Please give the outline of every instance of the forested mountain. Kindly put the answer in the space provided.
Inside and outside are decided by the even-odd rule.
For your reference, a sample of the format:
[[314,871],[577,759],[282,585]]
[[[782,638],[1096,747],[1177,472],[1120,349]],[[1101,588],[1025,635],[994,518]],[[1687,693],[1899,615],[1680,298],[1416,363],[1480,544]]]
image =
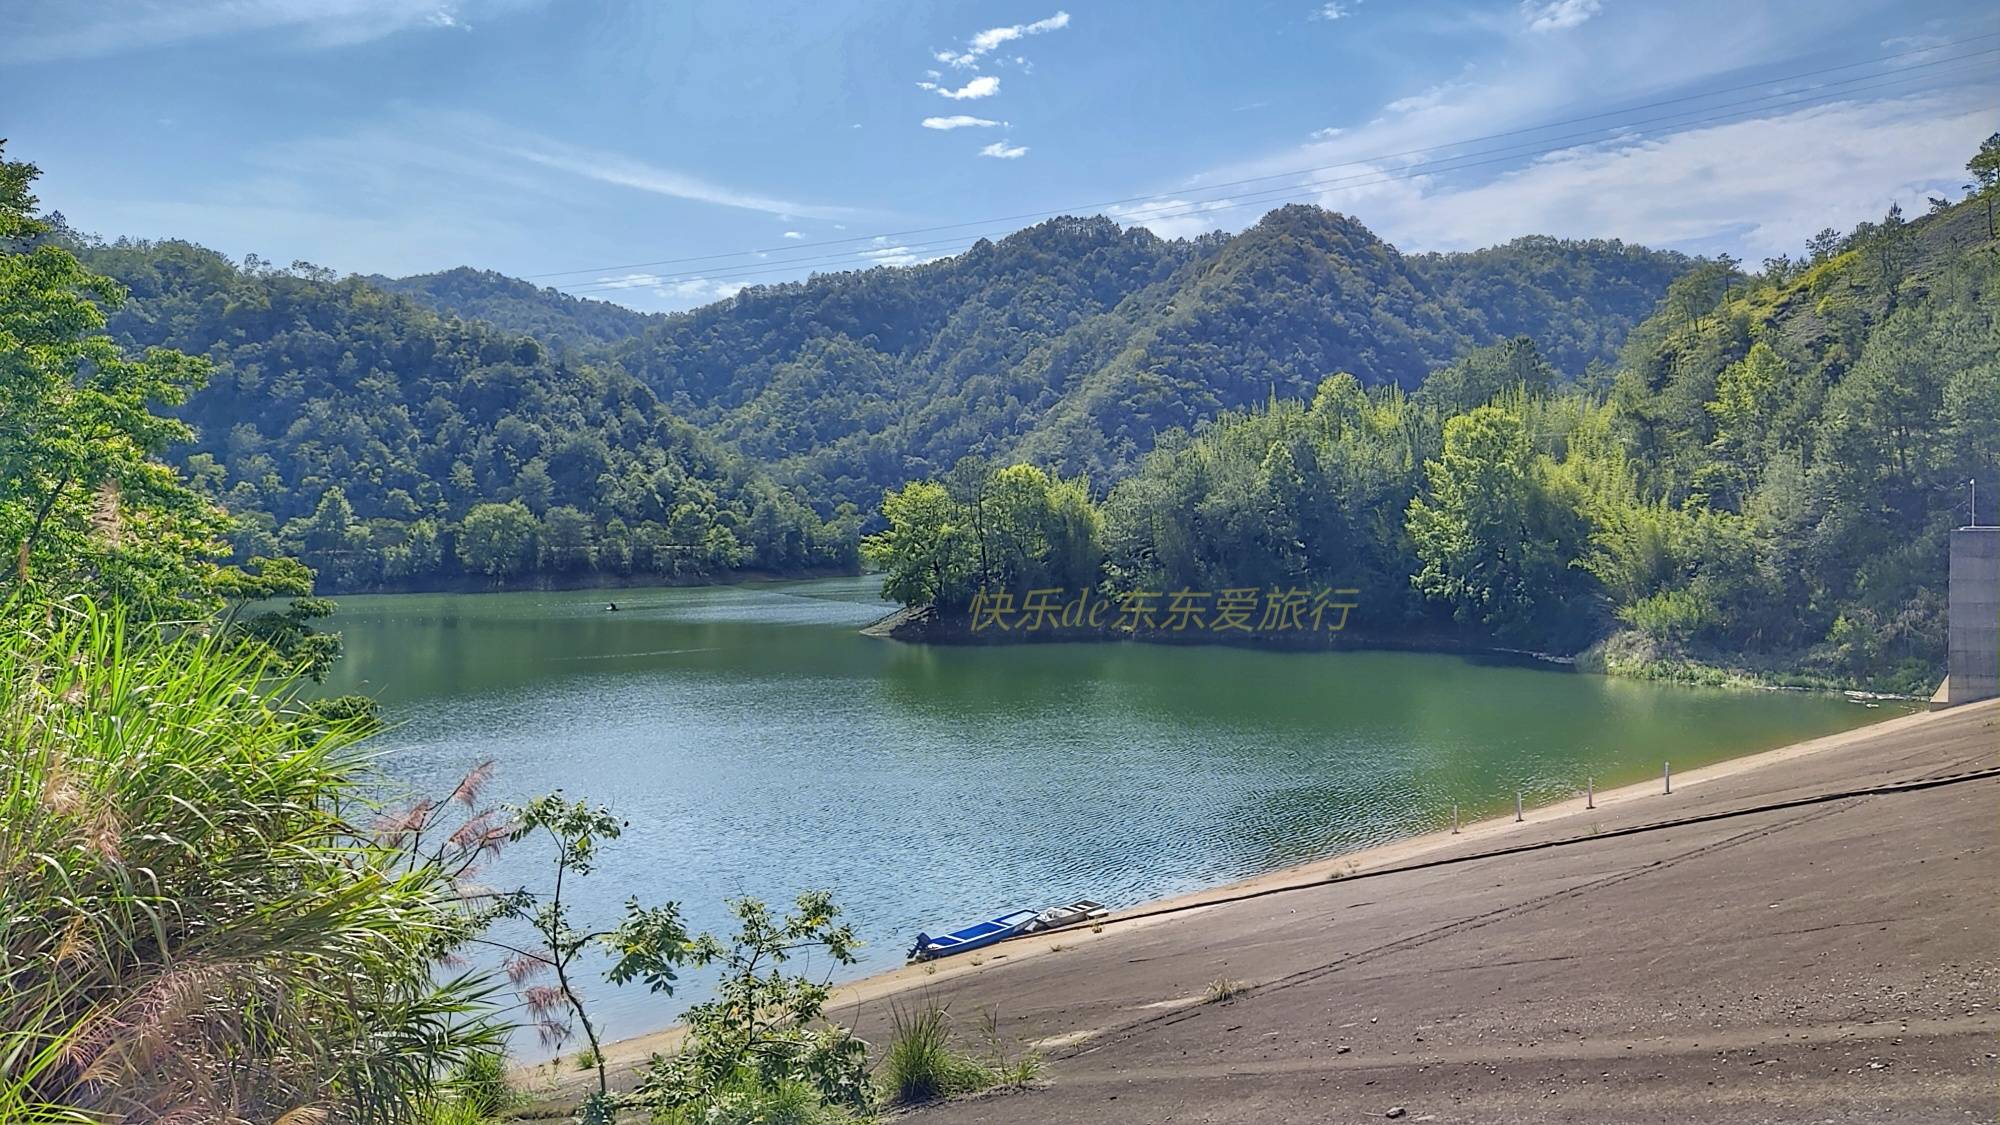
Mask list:
[[[1927,692],[1942,672],[1948,529],[1972,519],[1966,480],[2000,481],[2000,254],[1984,197],[1906,223],[1898,211],[1845,235],[1822,231],[1804,261],[1775,258],[1752,276],[1725,259],[1687,272],[1626,344],[1616,370],[1572,384],[1525,338],[1474,351],[1434,371],[1414,392],[1335,374],[1307,401],[1286,396],[1161,443],[1095,505],[1078,504],[1075,484],[1022,467],[973,466],[893,492],[884,508],[891,527],[867,546],[903,600],[964,616],[982,591],[1088,587],[1136,597],[1193,589],[1212,604],[1223,590],[1350,589],[1356,630],[1375,640],[1456,633],[1467,640],[1573,652],[1591,645],[1604,665],[1713,675],[1712,666]],[[1510,294],[1506,274],[1538,267],[1485,260],[1455,281]]]
[[554,356],[538,341],[475,321],[442,318],[359,278],[335,280],[328,271],[235,265],[221,255],[183,242],[124,242],[81,246],[81,257],[131,290],[107,327],[128,349],[164,346],[209,359],[215,368],[207,386],[178,411],[198,437],[180,452],[189,476],[235,515],[234,546],[239,557],[286,554],[302,558],[334,591],[537,574],[572,580],[594,573],[684,579],[720,576],[744,568],[781,572],[854,565],[858,515],[823,521],[794,494],[666,409],[647,387],[615,368]]
[[487,270],[459,267],[436,273],[397,278],[372,275],[364,278],[376,287],[405,297],[442,314],[483,321],[505,331],[532,336],[559,354],[572,349],[584,350],[625,340],[642,332],[657,317],[610,302],[579,297]]
[[132,290],[109,328],[128,347],[169,346],[213,359],[214,380],[179,412],[200,434],[185,464],[238,517],[237,554],[297,553],[337,590],[538,574],[564,581],[595,573],[674,576],[851,565],[859,525],[887,488],[946,468],[967,454],[1026,458],[1108,482],[1131,470],[1157,436],[1269,398],[1306,396],[1329,370],[1350,370],[1366,384],[1412,385],[1430,369],[1504,333],[1532,332],[1571,374],[1605,359],[1687,260],[1623,245],[1531,239],[1473,254],[1405,258],[1351,219],[1307,207],[1284,207],[1242,235],[1171,241],[1100,218],[1052,220],[950,259],[758,288],[682,316],[651,316],[470,268],[400,279],[335,277],[309,265],[236,264],[191,244],[75,241],[88,261]]
[[1303,397],[1330,371],[1350,371],[1365,384],[1409,385],[1474,346],[1529,334],[1566,375],[1606,360],[1690,262],[1680,255],[1603,242],[1527,239],[1476,253],[1404,257],[1350,217],[1290,205],[1239,235],[1170,241],[1099,218],[1052,220],[947,260],[911,267],[819,276],[800,283],[749,289],[728,301],[658,322],[614,355],[682,413],[749,455],[772,463],[822,502],[871,503],[883,487],[945,468],[967,453],[1027,459],[1106,480],[1126,473],[1159,433],[1276,396]]

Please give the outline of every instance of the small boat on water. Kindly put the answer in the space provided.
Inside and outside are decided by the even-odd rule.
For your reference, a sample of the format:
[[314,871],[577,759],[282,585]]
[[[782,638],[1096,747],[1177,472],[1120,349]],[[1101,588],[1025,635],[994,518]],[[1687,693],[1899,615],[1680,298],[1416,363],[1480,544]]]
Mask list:
[[1039,913],[1030,928],[1032,932],[1043,932],[1100,920],[1110,914],[1109,908],[1095,900],[1081,899],[1071,903],[1046,909]]
[[1041,913],[1035,911],[1021,910],[1009,912],[939,937],[933,937],[920,932],[909,955],[910,961],[923,961],[982,948],[1028,931]]
[[1022,910],[1007,912],[985,921],[936,938],[920,931],[909,954],[911,962],[920,962],[986,947],[1022,934],[1054,930],[1098,920],[1110,914],[1109,908],[1098,902],[1085,899],[1038,911]]

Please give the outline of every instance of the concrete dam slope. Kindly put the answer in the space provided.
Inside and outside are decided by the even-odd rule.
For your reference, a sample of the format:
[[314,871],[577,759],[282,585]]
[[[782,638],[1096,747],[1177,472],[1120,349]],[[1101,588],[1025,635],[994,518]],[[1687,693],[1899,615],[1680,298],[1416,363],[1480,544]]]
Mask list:
[[1949,674],[1943,694],[1945,703],[1953,705],[2000,697],[2000,527],[1973,526],[1956,529],[1951,536],[1949,580],[1948,619]]
[[[1174,913],[1137,924],[998,947],[980,968],[943,970],[839,1010],[872,1039],[885,1041],[886,1000],[944,1002],[967,1029],[990,1007],[1006,1035],[1040,1043],[1048,1058],[1042,1086],[938,1106],[918,1115],[925,1122],[1341,1122],[1385,1119],[1448,1122],[1912,1122],[1991,1121],[2000,1098],[1995,984],[2000,982],[2000,776],[2000,701],[1909,717],[1685,778],[1598,797],[1598,809],[1535,813],[1420,842],[1350,870],[1343,860],[1317,864],[1297,889]],[[1554,846],[1370,877],[1371,870],[1556,841]],[[1972,773],[1933,787],[1824,799],[1831,795]],[[1215,980],[1241,981],[1245,991],[1219,1003],[1206,999]],[[1731,813],[1696,823],[1610,836],[1618,830]]]

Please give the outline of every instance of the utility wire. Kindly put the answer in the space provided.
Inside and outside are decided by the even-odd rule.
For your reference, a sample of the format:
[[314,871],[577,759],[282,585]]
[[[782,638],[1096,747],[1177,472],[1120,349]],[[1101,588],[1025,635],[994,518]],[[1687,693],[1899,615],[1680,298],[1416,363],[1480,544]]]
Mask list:
[[[834,239],[791,243],[759,249],[663,259],[524,275],[527,280],[700,262],[845,245],[1004,223],[1014,223],[1152,200],[1167,200],[1190,191],[1208,191],[1403,158],[1513,136],[1517,136],[1622,114],[1713,98],[1721,95],[1787,83],[1962,46],[2000,37],[2000,31],[1967,37],[1936,46],[1897,52],[1861,61],[1782,75],[1753,82],[1665,99],[1422,147],[1358,158],[1344,162],[1203,185],[1193,185],[1180,191],[1145,194],[1057,209]],[[1985,51],[1893,69],[1907,71],[1973,58],[1992,52]],[[1882,76],[1866,75],[1840,84]]]

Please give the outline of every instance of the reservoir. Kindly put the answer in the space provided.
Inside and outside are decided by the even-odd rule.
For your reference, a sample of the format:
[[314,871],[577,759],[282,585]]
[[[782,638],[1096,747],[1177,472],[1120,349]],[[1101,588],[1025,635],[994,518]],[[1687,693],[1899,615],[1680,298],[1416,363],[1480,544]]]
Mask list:
[[[899,965],[916,931],[942,932],[999,912],[1087,896],[1122,907],[1449,825],[1454,802],[1472,816],[1565,798],[1593,778],[1600,789],[1795,742],[1901,713],[1822,695],[1661,685],[1467,656],[1393,652],[1304,653],[1130,643],[918,648],[856,632],[888,611],[873,577],[728,587],[342,597],[333,623],[347,648],[325,687],[377,697],[391,729],[370,743],[395,780],[441,798],[473,764],[496,762],[487,800],[514,803],[555,788],[608,806],[630,824],[574,898],[583,927],[615,924],[626,898],[679,901],[697,929],[725,926],[724,899],[747,894],[781,905],[804,889],[829,888],[866,944],[851,976]],[[592,1015],[612,1038],[659,1029],[699,994],[700,974],[687,975],[688,991],[666,1000],[590,978]],[[546,883],[545,851],[525,842],[500,854],[479,877],[495,887]],[[531,1032],[516,1041],[521,1058],[538,1056]]]

